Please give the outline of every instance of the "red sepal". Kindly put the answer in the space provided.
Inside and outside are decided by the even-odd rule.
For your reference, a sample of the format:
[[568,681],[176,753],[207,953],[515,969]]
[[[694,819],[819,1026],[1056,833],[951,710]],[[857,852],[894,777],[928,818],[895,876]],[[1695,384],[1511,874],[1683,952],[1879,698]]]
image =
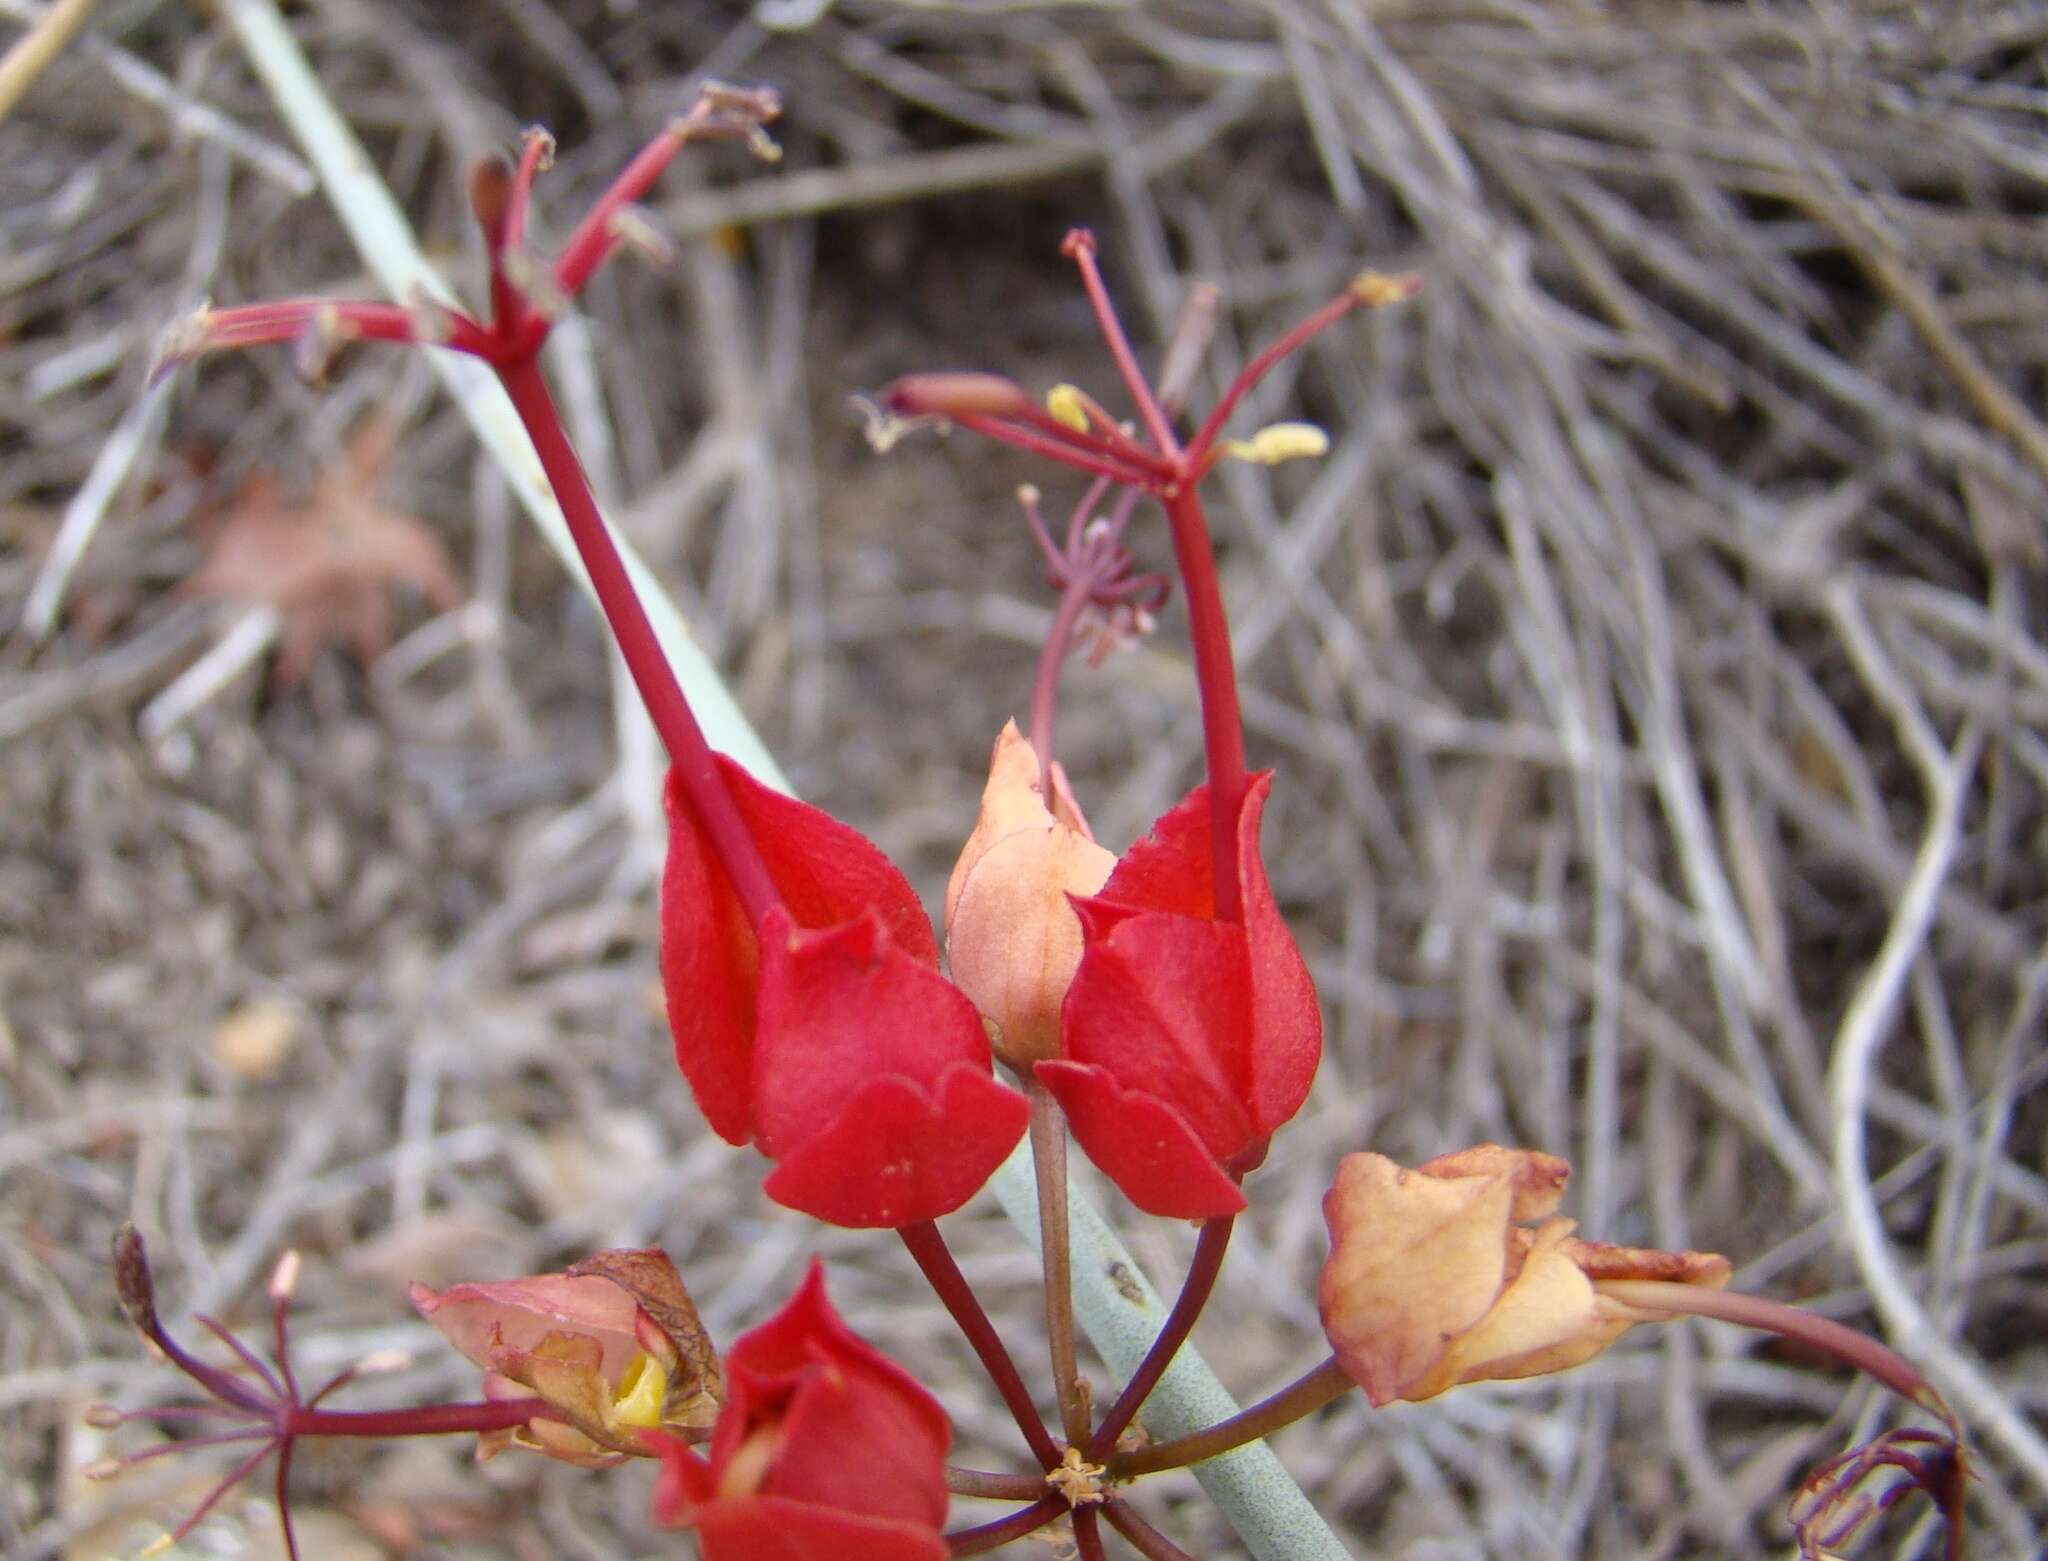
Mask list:
[[1099,896],[1074,902],[1083,927],[1084,952],[1062,1010],[1061,1061],[1097,1069],[1121,1094],[1116,1110],[1141,1113],[1148,1135],[1134,1139],[1097,1084],[1080,1085],[1071,1071],[1062,1087],[1076,1093],[1089,1126],[1069,1108],[1077,1138],[1091,1158],[1143,1209],[1164,1214],[1166,1202],[1217,1202],[1212,1192],[1177,1194],[1166,1184],[1180,1172],[1182,1133],[1200,1144],[1215,1167],[1241,1170],[1261,1157],[1271,1133],[1292,1116],[1305,1098],[1320,1056],[1321,1018],[1311,977],[1279,913],[1260,857],[1257,837],[1272,775],[1254,775],[1235,826],[1242,923],[1216,921],[1207,786],[1198,787],[1158,821],[1149,836],[1124,855]]
[[947,1553],[939,1531],[948,1508],[944,1466],[951,1430],[941,1406],[910,1375],[844,1326],[825,1294],[822,1268],[814,1262],[802,1286],[782,1312],[738,1339],[726,1360],[728,1392],[705,1457],[674,1436],[650,1432],[642,1439],[664,1464],[653,1504],[658,1524],[697,1528],[705,1561],[936,1561]]
[[942,1561],[949,1554],[946,1541],[933,1530],[915,1525],[857,1517],[786,1500],[759,1498],[747,1501],[722,1503],[706,1511],[697,1528],[703,1561]]
[[1075,1135],[1097,1167],[1142,1211],[1165,1218],[1200,1219],[1239,1213],[1246,1207],[1245,1196],[1174,1108],[1150,1094],[1122,1090],[1106,1069],[1066,1061],[1046,1061],[1036,1065],[1035,1074],[1057,1099]]
[[[665,795],[671,834],[661,896],[661,973],[677,1059],[710,1126],[730,1143],[745,1144],[757,1131],[750,1095],[760,957],[754,932],[720,862],[672,777]],[[821,928],[873,911],[900,952],[935,969],[939,952],[931,926],[909,882],[870,841],[829,815],[761,784],[735,762],[719,754],[721,776],[797,927]]]
[[760,1147],[780,1164],[764,1185],[770,1197],[829,1222],[854,1227],[897,1227],[952,1212],[972,1197],[1021,1138],[1030,1117],[1024,1097],[994,1081],[986,1032],[971,1002],[937,973],[900,952],[872,913],[816,932],[792,930],[778,911],[763,921],[765,948],[753,1069],[753,1102]]

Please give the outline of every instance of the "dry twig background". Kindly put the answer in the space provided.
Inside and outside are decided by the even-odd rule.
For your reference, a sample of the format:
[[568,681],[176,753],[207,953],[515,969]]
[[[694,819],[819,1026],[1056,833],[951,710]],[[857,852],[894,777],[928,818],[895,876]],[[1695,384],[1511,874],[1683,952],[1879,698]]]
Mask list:
[[[1729,1251],[1740,1283],[1881,1331],[1928,1367],[1976,1434],[1981,1553],[2032,1556],[2048,1506],[2048,1059],[2042,1046],[2048,797],[2048,433],[2034,414],[2048,377],[2048,11],[2033,3],[1199,4],[314,0],[291,17],[325,84],[450,275],[476,272],[461,196],[468,161],[540,121],[560,138],[541,216],[570,217],[703,74],[774,82],[787,102],[782,170],[716,152],[681,163],[659,197],[679,263],[607,273],[553,363],[598,482],[807,796],[867,830],[934,895],[971,821],[990,738],[1023,700],[1048,608],[1011,492],[1048,474],[961,440],[867,453],[847,397],[914,367],[973,366],[1112,388],[1057,240],[1076,221],[1098,227],[1135,335],[1157,342],[1193,280],[1225,299],[1208,384],[1364,264],[1426,274],[1419,301],[1330,334],[1258,396],[1254,413],[1316,418],[1334,443],[1318,469],[1229,473],[1218,515],[1257,760],[1283,773],[1266,829],[1275,882],[1323,987],[1330,1043],[1316,1093],[1263,1172],[1199,1344],[1240,1394],[1255,1396],[1317,1360],[1318,1199],[1338,1154],[1367,1145],[1408,1160],[1487,1138],[1571,1154],[1575,1213],[1602,1238]],[[769,1308],[816,1250],[855,1324],[940,1385],[972,1464],[1007,1456],[1000,1413],[896,1246],[787,1215],[693,1113],[653,1005],[657,765],[581,603],[417,361],[357,351],[316,391],[281,353],[217,361],[142,395],[153,335],[190,304],[370,286],[243,57],[203,6],[106,0],[0,128],[0,1549],[18,1558],[131,1554],[198,1471],[161,1463],[108,1489],[76,1475],[107,1448],[79,1409],[171,1391],[117,1320],[104,1252],[124,1217],[153,1234],[169,1305],[254,1316],[268,1263],[288,1244],[308,1258],[299,1338],[310,1370],[396,1344],[421,1363],[362,1397],[467,1396],[471,1377],[404,1308],[402,1284],[546,1269],[604,1244],[665,1244],[722,1340]],[[1375,1414],[1354,1400],[1281,1437],[1278,1450],[1361,1556],[1511,1558],[1782,1554],[1784,1503],[1800,1472],[1893,1412],[1821,1365],[1717,1327],[1653,1329],[1571,1377]],[[432,526],[459,564],[466,604],[412,616],[371,672],[332,654],[289,691],[259,673],[275,620],[179,596],[204,526],[259,469],[303,495],[373,407],[406,420],[384,497]],[[299,1463],[313,1555],[612,1557],[669,1552],[645,1524],[646,1471],[599,1476],[451,1447],[320,1450]],[[1173,610],[1154,641],[1068,683],[1061,752],[1101,836],[1125,843],[1198,772],[1195,692]],[[980,1205],[952,1225],[1017,1348],[1036,1352],[1031,1259]],[[1145,1499],[1198,1555],[1236,1553],[1184,1475]],[[186,1547],[193,1556],[273,1553],[254,1488]],[[1186,1234],[1133,1226],[1160,1282],[1176,1283]],[[1910,1520],[1874,1538],[1875,1553],[1930,1553]],[[0,0],[11,36],[46,8]]]

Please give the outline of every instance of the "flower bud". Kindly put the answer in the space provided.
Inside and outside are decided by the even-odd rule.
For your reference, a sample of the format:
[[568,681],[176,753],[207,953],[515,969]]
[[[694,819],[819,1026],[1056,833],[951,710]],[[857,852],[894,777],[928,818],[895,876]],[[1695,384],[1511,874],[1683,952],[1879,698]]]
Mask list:
[[657,1249],[601,1252],[568,1271],[494,1283],[463,1283],[440,1293],[417,1283],[411,1289],[412,1304],[462,1353],[489,1373],[484,1383],[487,1398],[540,1397],[563,1418],[537,1418],[512,1431],[485,1433],[479,1452],[486,1457],[508,1445],[523,1446],[569,1462],[596,1468],[645,1451],[638,1432],[659,1427],[702,1428],[713,1420],[723,1393],[716,1357],[672,1262]]
[[1462,1383],[1543,1375],[1571,1368],[1596,1356],[1635,1323],[1667,1315],[1631,1307],[1596,1289],[1595,1281],[1647,1279],[1720,1288],[1731,1274],[1727,1259],[1713,1254],[1633,1249],[1577,1240],[1572,1220],[1554,1216],[1571,1166],[1557,1156],[1486,1145],[1439,1157],[1411,1171],[1371,1152],[1345,1156],[1323,1205],[1333,1244],[1318,1292],[1321,1316],[1339,1361],[1377,1407],[1398,1399],[1421,1402]]
[[694,1530],[704,1561],[764,1561],[768,1558],[834,1557],[844,1561],[943,1561],[948,1551],[940,1532],[948,1506],[945,1465],[952,1432],[943,1409],[910,1375],[846,1328],[826,1297],[822,1268],[814,1263],[797,1294],[780,1313],[737,1339],[726,1361],[732,1385],[704,1454],[672,1435],[649,1432],[643,1442],[665,1465],[653,1500],[657,1524]]
[[1060,1011],[1082,953],[1082,928],[1068,897],[1093,895],[1101,889],[1116,861],[1112,854],[1093,840],[1070,800],[1056,793],[1052,809],[1045,803],[1038,758],[1013,721],[1006,724],[995,745],[978,821],[953,871],[945,897],[946,946],[951,974],[991,1027],[994,1051],[1019,1072],[1058,1053]]

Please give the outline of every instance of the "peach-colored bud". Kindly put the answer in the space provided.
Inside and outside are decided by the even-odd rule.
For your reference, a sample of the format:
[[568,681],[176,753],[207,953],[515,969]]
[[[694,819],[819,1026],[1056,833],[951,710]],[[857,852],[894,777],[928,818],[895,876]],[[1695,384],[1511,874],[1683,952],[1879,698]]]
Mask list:
[[1067,897],[1099,892],[1116,860],[1092,839],[1054,766],[1054,807],[1046,806],[1036,753],[1010,721],[996,740],[978,821],[953,871],[945,897],[946,946],[952,978],[991,1025],[994,1051],[1019,1072],[1058,1053],[1060,1008],[1082,953],[1081,927]]
[[410,1293],[414,1305],[456,1348],[486,1370],[484,1392],[490,1400],[538,1396],[565,1418],[539,1418],[511,1431],[486,1433],[479,1450],[484,1457],[507,1445],[522,1445],[559,1459],[593,1467],[645,1452],[637,1434],[644,1429],[708,1427],[724,1394],[716,1356],[671,1261],[656,1248],[601,1252],[565,1273],[539,1275],[506,1282],[458,1284],[441,1293],[415,1283]]
[[1719,1288],[1731,1274],[1727,1259],[1709,1253],[1651,1251],[1584,1242],[1573,1237],[1574,1221],[1554,1216],[1571,1167],[1555,1156],[1488,1145],[1441,1157],[1411,1171],[1371,1152],[1345,1156],[1324,1206],[1333,1244],[1318,1293],[1322,1320],[1341,1364],[1375,1404],[1428,1399],[1460,1383],[1531,1376],[1565,1370],[1596,1356],[1630,1326],[1665,1315],[1628,1306],[1596,1290],[1593,1281],[1640,1277]]
[[1029,416],[1038,409],[1016,383],[995,374],[969,371],[944,371],[907,375],[896,380],[881,393],[881,403],[887,411],[897,415],[955,417],[974,415],[1001,417]]

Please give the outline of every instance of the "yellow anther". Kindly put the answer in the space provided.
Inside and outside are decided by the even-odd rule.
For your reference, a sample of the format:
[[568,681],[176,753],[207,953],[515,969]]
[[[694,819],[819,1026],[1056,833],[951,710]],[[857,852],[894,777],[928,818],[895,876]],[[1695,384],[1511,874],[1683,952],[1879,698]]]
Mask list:
[[1084,394],[1075,386],[1069,383],[1062,383],[1053,387],[1046,397],[1046,408],[1054,419],[1077,432],[1086,433],[1090,427]]
[[1298,458],[1322,456],[1329,451],[1328,435],[1317,425],[1300,422],[1281,422],[1260,429],[1248,440],[1233,440],[1226,443],[1225,450],[1230,457],[1261,465],[1272,465]]
[[1395,276],[1368,269],[1359,273],[1350,284],[1350,291],[1367,307],[1377,308],[1405,301],[1418,293],[1421,284],[1419,276],[1412,274]]
[[637,1354],[628,1366],[614,1395],[614,1412],[619,1424],[636,1428],[656,1428],[661,1425],[667,1397],[667,1372],[653,1356],[643,1351]]

